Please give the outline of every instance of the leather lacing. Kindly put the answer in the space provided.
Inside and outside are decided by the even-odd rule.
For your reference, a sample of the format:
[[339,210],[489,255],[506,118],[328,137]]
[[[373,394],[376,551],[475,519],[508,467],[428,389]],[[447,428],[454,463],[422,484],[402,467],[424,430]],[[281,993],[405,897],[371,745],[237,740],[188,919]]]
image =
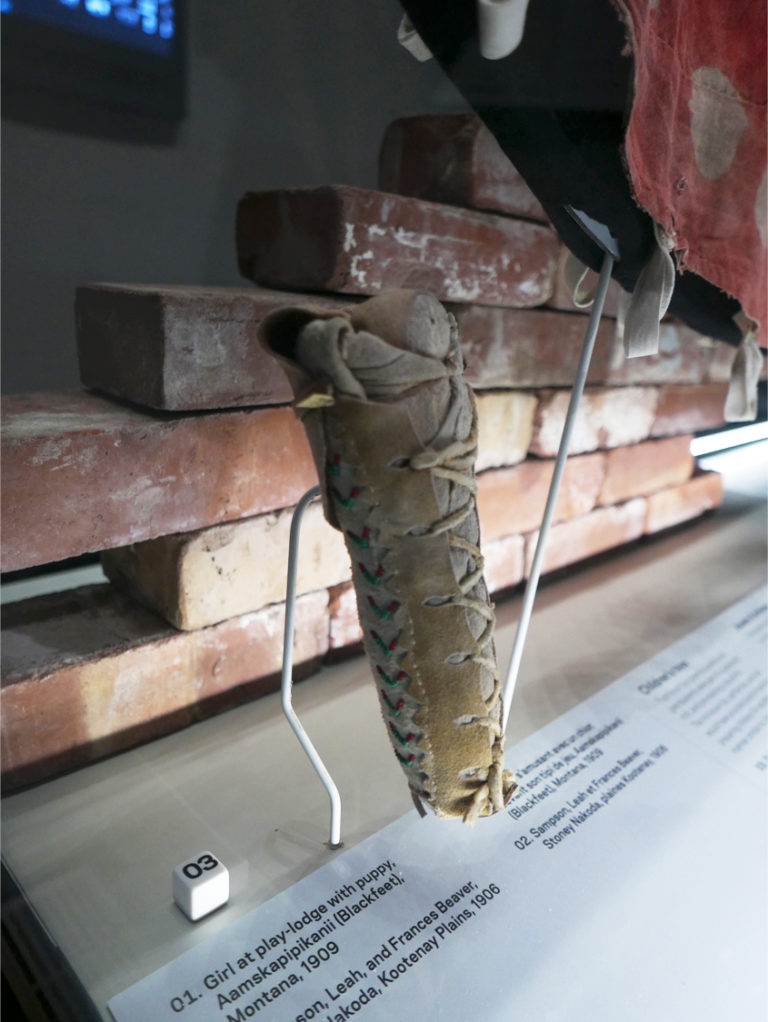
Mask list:
[[[408,533],[418,536],[435,536],[447,533],[449,546],[468,555],[470,567],[457,582],[457,592],[427,598],[422,605],[435,610],[448,605],[458,606],[478,615],[486,623],[471,650],[458,650],[446,657],[446,663],[459,664],[470,660],[488,672],[492,685],[483,716],[466,715],[453,721],[457,727],[478,726],[486,729],[492,737],[490,767],[476,766],[462,772],[463,780],[479,784],[463,817],[465,823],[474,824],[489,804],[493,813],[504,807],[502,730],[500,724],[502,687],[495,658],[485,654],[494,634],[495,616],[489,601],[471,595],[483,578],[484,559],[478,546],[455,531],[474,513],[477,485],[473,471],[476,454],[475,437],[462,441],[455,441],[440,450],[428,449],[410,458],[395,459],[399,468],[431,472],[433,476],[457,485],[466,493],[466,501],[434,522],[412,527]],[[354,469],[335,454],[326,468],[334,479],[330,489],[337,505],[339,518],[350,546],[357,571],[367,587],[364,597],[380,621],[380,627],[368,630],[368,646],[375,652],[374,667],[380,683],[380,701],[397,758],[409,774],[411,786],[428,803],[434,798],[428,788],[429,776],[422,768],[425,751],[419,746],[424,733],[413,722],[421,704],[409,693],[410,675],[400,667],[408,652],[399,645],[401,604],[387,586],[390,577],[382,566],[388,550],[378,545],[378,531],[365,522],[374,506],[367,501],[366,488],[356,483]],[[347,486],[342,485],[341,475],[346,476]]]
[[466,492],[467,498],[463,505],[427,526],[417,526],[409,531],[413,534],[434,536],[449,532],[448,542],[452,548],[461,550],[469,555],[471,566],[463,578],[457,581],[458,592],[445,597],[429,598],[422,602],[425,607],[458,606],[472,611],[485,620],[485,628],[476,640],[476,649],[469,651],[457,651],[446,658],[446,663],[460,663],[470,660],[485,669],[490,675],[493,685],[491,694],[485,703],[487,713],[483,716],[466,715],[453,721],[458,726],[478,726],[486,728],[493,735],[492,762],[485,777],[481,767],[468,771],[474,780],[482,780],[463,819],[465,823],[473,824],[482,813],[488,800],[495,813],[504,807],[503,776],[503,749],[500,706],[502,687],[495,658],[483,652],[492,640],[495,623],[493,608],[488,602],[469,595],[483,579],[484,560],[480,548],[454,531],[474,512],[477,486],[473,471],[476,455],[476,440],[471,438],[464,441],[456,441],[440,450],[427,450],[410,459],[407,465],[414,470],[429,471],[437,477],[459,485]]
[[334,479],[329,488],[337,508],[337,518],[346,538],[356,572],[362,580],[367,591],[362,594],[379,622],[377,628],[369,629],[366,637],[379,686],[380,702],[396,757],[408,774],[410,784],[420,797],[429,802],[434,797],[426,785],[429,776],[420,767],[426,751],[419,744],[424,733],[415,725],[414,718],[422,705],[409,692],[411,677],[400,665],[408,652],[399,645],[401,603],[387,587],[390,576],[382,566],[388,550],[378,543],[379,530],[367,524],[371,512],[377,506],[367,499],[367,488],[357,483],[355,470],[336,453],[327,461],[326,472]]

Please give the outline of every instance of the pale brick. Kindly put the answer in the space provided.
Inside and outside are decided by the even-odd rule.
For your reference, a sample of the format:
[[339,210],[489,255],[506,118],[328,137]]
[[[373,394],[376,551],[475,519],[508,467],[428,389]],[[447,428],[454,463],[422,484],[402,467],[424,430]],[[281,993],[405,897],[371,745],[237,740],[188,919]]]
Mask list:
[[[659,391],[653,387],[623,387],[619,388],[587,388],[583,394],[576,417],[569,450],[574,453],[627,445],[647,439],[655,422]],[[540,393],[530,451],[544,457],[556,456],[570,399],[570,391],[545,391]]]
[[719,506],[723,497],[723,480],[718,472],[706,472],[697,475],[685,483],[656,493],[649,497],[645,528],[645,533],[653,533],[683,523]]
[[329,650],[337,650],[356,645],[362,642],[363,636],[358,614],[356,596],[352,582],[336,586],[329,590],[329,613],[330,621]]
[[[599,508],[580,518],[571,519],[552,526],[548,536],[543,560],[542,573],[549,572],[603,552],[636,539],[643,534],[647,503],[645,498],[636,498],[621,505]],[[538,536],[537,532],[526,537],[526,573],[530,572]]]
[[2,571],[10,571],[124,545],[175,532],[184,532],[292,505],[318,480],[304,432],[290,407],[175,417],[146,414],[91,394],[72,392],[8,396],[3,401],[2,458]]
[[666,436],[710,430],[724,425],[724,410],[728,386],[722,382],[695,385],[664,386],[660,388],[658,405],[654,422],[651,431],[651,436]]
[[[285,510],[185,534],[176,534],[106,552],[101,557],[106,576],[181,630],[202,628],[256,610],[285,599],[289,538],[293,509]],[[327,523],[319,504],[312,504],[302,518],[296,586],[299,594],[326,588],[350,579],[351,569],[342,534]]]
[[522,535],[511,535],[482,544],[483,555],[485,561],[484,574],[489,593],[497,593],[514,586],[521,582],[524,577],[524,558],[525,542]]
[[[528,310],[507,309],[476,305],[452,305],[449,310],[456,316],[466,367],[466,378],[477,389],[572,386],[583,343],[586,324],[582,317],[544,309]],[[587,381],[594,383],[605,382],[614,342],[615,322],[605,319],[600,323]]]
[[293,399],[291,388],[279,365],[259,344],[256,333],[263,317],[277,309],[302,303],[331,308],[349,304],[349,299],[290,294],[251,287],[243,288],[97,284],[76,289],[77,345],[81,380],[85,386],[152,408],[177,412],[290,403]]
[[379,157],[379,187],[384,191],[447,204],[503,213],[544,222],[548,220],[543,208],[481,120],[471,113],[414,116],[400,119],[387,126]]
[[379,192],[343,187],[250,193],[239,202],[237,221],[237,251],[242,275],[267,286],[372,295],[391,288],[414,288],[430,291],[441,300],[521,307],[540,305],[552,294],[558,244],[550,227]]
[[[478,478],[478,509],[483,540],[489,540],[537,529],[541,522],[554,468],[554,460],[529,459],[514,467],[499,469],[482,473]],[[599,453],[570,457],[566,463],[554,512],[554,521],[584,515],[594,507],[605,475],[605,454]]]
[[[2,764],[5,791],[133,746],[279,687],[277,675],[282,665],[283,604],[206,629],[186,634],[175,630],[104,584],[4,606],[2,642],[3,670]],[[327,592],[301,596],[297,602],[295,660],[300,674],[326,652],[328,631]]]
[[478,417],[478,455],[476,465],[477,471],[496,466],[513,465],[524,459],[529,447],[537,401],[534,395],[510,391],[481,393],[477,395]]
[[693,474],[694,460],[690,449],[691,435],[683,436],[641,443],[633,446],[612,449],[605,454],[605,479],[598,498],[598,503],[604,505],[617,503],[685,482]]

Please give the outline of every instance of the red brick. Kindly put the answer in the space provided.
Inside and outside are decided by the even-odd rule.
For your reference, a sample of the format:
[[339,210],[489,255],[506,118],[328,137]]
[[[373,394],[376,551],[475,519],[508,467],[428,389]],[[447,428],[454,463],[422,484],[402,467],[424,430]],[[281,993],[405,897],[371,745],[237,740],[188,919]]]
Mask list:
[[[152,408],[174,411],[190,411],[291,402],[293,396],[280,368],[255,340],[260,319],[273,309],[300,303],[336,308],[355,299],[272,291],[256,287],[232,288],[99,284],[78,288],[76,302],[81,379],[85,385]],[[457,319],[471,383],[480,389],[571,386],[587,326],[582,316],[544,309],[526,310],[477,305],[453,305],[449,307]],[[602,320],[587,380],[591,383],[692,383],[715,379],[729,380],[733,349],[700,336],[683,325],[670,321],[662,324],[659,355],[625,360],[622,344],[614,340],[614,321]]]
[[[514,467],[484,472],[478,478],[478,506],[483,542],[499,538],[539,528],[554,468],[554,460],[529,459]],[[605,473],[605,454],[597,453],[570,458],[566,462],[554,515],[556,521],[583,515],[594,507]]]
[[473,113],[413,116],[396,120],[386,130],[379,157],[379,187],[384,191],[447,204],[513,215],[547,223],[548,219],[542,207],[482,121]]
[[710,382],[728,383],[730,380],[732,367],[736,352],[736,348],[723,342],[712,341],[713,348],[709,370],[708,378]]
[[[42,779],[165,734],[198,719],[280,687],[275,676],[282,664],[283,604],[208,629],[179,633],[106,586],[95,586],[7,605],[3,615],[3,679],[2,756],[3,782],[6,791],[23,783]],[[327,593],[305,595],[297,601],[295,662],[307,666],[326,653],[328,629]]]
[[11,396],[4,399],[2,442],[2,571],[10,571],[131,543],[175,532],[182,532],[291,505],[317,480],[305,434],[290,408],[281,408],[176,417],[145,414],[91,394],[68,392]]
[[[566,246],[561,245],[558,258],[558,262],[553,293],[547,304],[551,307],[568,312],[589,315],[591,308],[579,308],[574,304],[572,291],[567,284],[565,278],[565,266],[569,251]],[[617,281],[613,280],[609,285],[603,310],[603,316],[615,318],[617,314],[619,297],[621,289]],[[582,286],[584,290],[595,290],[599,275],[590,269]]]
[[260,321],[272,310],[303,302],[331,307],[345,304],[340,299],[289,294],[255,288],[219,288],[172,286],[97,284],[76,289],[77,340],[81,382],[88,387],[159,410],[182,411],[290,403],[294,395],[278,363],[258,344],[256,335]]
[[[591,387],[586,389],[580,402],[571,438],[569,453],[579,453],[597,449],[624,446],[647,439],[654,424],[659,391],[653,387]],[[570,391],[557,390],[540,392],[530,451],[544,457],[554,457],[557,452],[571,395]]]
[[[478,389],[498,388],[571,387],[585,337],[586,323],[583,317],[545,309],[517,310],[468,305],[450,307],[458,322],[469,382]],[[599,327],[587,379],[588,384],[639,385],[670,383],[705,383],[716,374],[728,381],[730,373],[731,350],[725,376],[720,366],[722,345],[703,337],[682,324],[672,321],[661,323],[658,355],[631,359],[625,358],[623,342],[615,336],[615,322],[604,317]]]
[[[476,305],[454,306],[449,309],[457,318],[468,380],[476,389],[564,387],[572,385],[584,338],[586,323],[583,317],[544,309],[528,310],[506,309]],[[612,351],[615,326],[613,321],[606,319],[600,325],[590,366],[588,382],[599,383],[605,380]]]
[[659,492],[649,497],[645,527],[645,533],[653,533],[683,523],[719,506],[723,497],[723,479],[717,472],[703,472],[682,484]]
[[[544,556],[542,571],[546,573],[595,555],[638,538],[643,534],[646,511],[646,499],[636,498],[626,503],[610,507],[597,508],[585,516],[568,520],[552,526],[548,536]],[[526,564],[528,573],[532,564],[538,532],[526,537]]]
[[658,354],[632,358],[625,358],[623,342],[617,340],[604,382],[614,384],[681,384],[705,383],[710,377],[714,359],[721,345],[676,321],[666,320],[660,324],[659,349]]
[[605,479],[598,498],[598,503],[604,505],[617,503],[685,482],[693,474],[694,460],[690,450],[691,435],[645,442],[633,446],[612,449],[605,453]]
[[696,385],[662,386],[659,392],[659,400],[654,423],[650,435],[656,437],[714,429],[724,424],[724,409],[728,386],[722,382]]
[[266,286],[372,295],[390,288],[414,288],[431,291],[441,300],[521,307],[540,305],[552,295],[558,245],[554,233],[545,226],[384,193],[345,187],[249,193],[240,201],[237,218],[237,251],[242,274]]

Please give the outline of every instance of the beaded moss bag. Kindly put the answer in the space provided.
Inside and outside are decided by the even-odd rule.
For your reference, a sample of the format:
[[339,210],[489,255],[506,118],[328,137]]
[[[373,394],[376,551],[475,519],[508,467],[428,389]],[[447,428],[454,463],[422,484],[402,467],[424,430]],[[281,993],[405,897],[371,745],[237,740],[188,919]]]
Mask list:
[[463,365],[455,321],[433,296],[422,292],[392,291],[340,312],[307,308],[284,309],[270,315],[261,326],[262,342],[279,360],[292,382],[296,410],[306,429],[320,478],[325,515],[330,524],[343,532],[351,559],[359,616],[386,726],[419,808],[426,803],[440,816],[461,818],[468,823],[501,810],[518,788],[513,774],[503,769],[502,696],[493,640],[494,615],[483,576],[476,505],[475,461],[477,441],[477,414],[472,391],[462,377]]

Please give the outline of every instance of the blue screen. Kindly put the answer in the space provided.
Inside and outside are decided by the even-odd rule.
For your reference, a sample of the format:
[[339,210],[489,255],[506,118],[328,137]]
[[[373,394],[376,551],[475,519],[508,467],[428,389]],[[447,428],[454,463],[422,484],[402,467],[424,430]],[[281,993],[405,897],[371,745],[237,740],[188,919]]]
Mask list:
[[160,55],[170,54],[176,30],[175,21],[174,0],[0,0],[0,12],[7,16],[15,16],[45,23],[80,33],[98,37]]

